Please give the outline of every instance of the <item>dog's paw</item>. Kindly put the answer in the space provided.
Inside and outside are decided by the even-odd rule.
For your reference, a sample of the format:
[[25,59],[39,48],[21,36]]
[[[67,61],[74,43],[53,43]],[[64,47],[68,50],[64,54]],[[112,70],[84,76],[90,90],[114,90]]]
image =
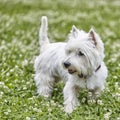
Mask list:
[[46,98],[51,97],[51,92],[50,91],[38,89],[37,93],[38,93],[39,96],[42,96]]
[[71,104],[66,106],[65,105],[65,109],[64,107],[65,112],[69,114],[72,113],[75,108],[75,106],[74,108]]
[[74,111],[77,107],[78,106],[80,105],[79,102],[75,102],[77,103],[72,104],[74,103],[70,103],[66,105],[65,106],[64,108],[65,112],[69,114],[73,112],[73,109]]

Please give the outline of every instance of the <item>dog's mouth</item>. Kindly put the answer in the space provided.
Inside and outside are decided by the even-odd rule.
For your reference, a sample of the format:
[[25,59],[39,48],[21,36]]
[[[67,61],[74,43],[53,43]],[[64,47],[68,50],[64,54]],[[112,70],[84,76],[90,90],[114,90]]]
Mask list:
[[[82,79],[86,79],[87,77],[87,75],[85,75],[81,73],[82,74],[78,74],[78,77]],[[72,69],[68,69],[68,73],[71,74],[76,73],[76,71]]]
[[68,69],[68,72],[71,74],[75,73],[77,71],[70,69]]
[[87,78],[87,75],[83,75],[82,73],[77,75],[79,76],[77,77],[85,79]]

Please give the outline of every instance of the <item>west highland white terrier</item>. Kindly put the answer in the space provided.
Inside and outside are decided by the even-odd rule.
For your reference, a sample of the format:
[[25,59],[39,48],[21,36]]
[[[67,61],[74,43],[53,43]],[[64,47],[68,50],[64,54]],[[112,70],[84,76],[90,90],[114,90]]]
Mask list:
[[38,94],[47,97],[51,96],[52,90],[53,92],[53,87],[55,82],[60,80],[60,79],[65,81],[65,86],[63,91],[64,97],[64,108],[67,113],[71,113],[79,104],[78,100],[77,95],[79,88],[85,88],[92,92],[92,96],[96,98],[96,95],[100,94],[104,87],[105,80],[107,76],[107,69],[104,62],[103,61],[105,55],[104,54],[104,47],[102,42],[99,36],[94,30],[92,27],[88,33],[84,31],[78,29],[74,26],[73,26],[68,38],[68,42],[64,42],[50,43],[48,37],[47,33],[48,25],[47,17],[43,16],[41,20],[41,25],[39,33],[40,51],[40,55],[36,58],[34,66],[35,68],[35,81],[37,88],[37,90]]

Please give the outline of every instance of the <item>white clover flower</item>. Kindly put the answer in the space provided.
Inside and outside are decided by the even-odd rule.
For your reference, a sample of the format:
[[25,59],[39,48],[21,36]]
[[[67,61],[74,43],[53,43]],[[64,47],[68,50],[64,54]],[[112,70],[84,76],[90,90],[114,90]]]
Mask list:
[[18,77],[18,74],[15,74],[16,77]]
[[38,109],[37,112],[42,113],[43,113],[41,109]]
[[115,86],[118,87],[119,85],[119,83],[117,82],[115,82]]
[[88,96],[91,97],[92,97],[92,92],[88,92]]
[[20,59],[23,55],[21,54],[19,54]]
[[104,118],[105,120],[109,120],[110,116],[112,112],[107,112],[109,113],[104,114]]
[[9,88],[7,86],[3,86],[3,88],[8,90],[9,92]]
[[[35,104],[35,106],[38,106],[38,104]],[[34,100],[34,97],[33,98]]]
[[91,100],[88,100],[88,104],[92,104],[97,102],[93,99],[89,99]]
[[5,115],[8,115],[10,113],[8,112],[4,112]]
[[37,112],[39,110],[37,108],[33,108],[33,111]]
[[5,40],[2,40],[1,44],[4,45],[5,45]]
[[53,89],[56,91],[59,89],[57,88]]
[[4,102],[7,103],[7,100],[5,98]]
[[114,80],[115,79],[119,78],[117,76],[113,76]]
[[120,64],[117,65],[120,67]]
[[10,73],[13,73],[14,71],[14,69],[12,69],[11,68]]
[[27,86],[25,86],[24,85],[23,90],[27,90]]
[[120,97],[120,93],[116,93],[115,95],[116,97]]
[[118,117],[117,120],[120,120],[120,117]]
[[5,93],[1,91],[0,94],[3,95]]
[[56,106],[57,105],[52,99],[51,101],[51,105]]
[[3,57],[2,60],[5,61],[6,61],[6,57]]
[[53,104],[56,103],[52,100],[50,101],[52,105]]
[[0,85],[4,85],[4,82],[0,82]]
[[31,82],[26,82],[27,85],[31,84]]
[[30,117],[26,117],[26,120],[31,120],[31,118]]
[[102,100],[97,100],[97,104],[99,105],[103,105],[103,104]]
[[15,69],[18,69],[18,67],[19,66],[15,65]]
[[120,92],[120,87],[118,89]]
[[7,110],[9,114],[11,111],[10,109]]
[[104,89],[108,92],[110,92],[110,91],[109,87],[107,87]]
[[48,108],[48,112],[52,112],[52,108]]
[[85,103],[86,99],[87,98],[82,98],[82,103]]
[[120,93],[116,93],[112,94],[113,97],[117,97],[120,98]]
[[62,108],[62,105],[58,105],[59,108]]
[[25,59],[22,63],[22,65],[23,67],[28,65],[28,60]]
[[0,99],[1,99],[4,93],[2,92],[0,92]]
[[49,107],[51,105],[48,103],[46,103],[46,106]]
[[7,71],[6,76],[8,76],[9,78],[10,74],[9,71],[8,73]]

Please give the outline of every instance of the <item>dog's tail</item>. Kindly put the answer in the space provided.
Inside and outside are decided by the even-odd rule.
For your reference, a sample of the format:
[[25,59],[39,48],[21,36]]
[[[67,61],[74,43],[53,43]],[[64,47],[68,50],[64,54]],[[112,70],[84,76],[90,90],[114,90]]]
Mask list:
[[41,21],[41,26],[39,32],[39,40],[40,48],[40,52],[44,51],[44,49],[45,49],[47,44],[49,44],[49,41],[47,33],[48,27],[48,21],[46,16],[42,16]]

